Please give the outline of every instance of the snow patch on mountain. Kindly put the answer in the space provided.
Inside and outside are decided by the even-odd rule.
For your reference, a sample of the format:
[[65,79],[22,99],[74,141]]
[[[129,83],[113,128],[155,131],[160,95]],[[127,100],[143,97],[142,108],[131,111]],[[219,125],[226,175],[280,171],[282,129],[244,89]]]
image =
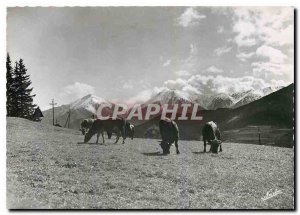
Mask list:
[[104,99],[100,97],[98,97],[94,95],[89,94],[89,95],[82,97],[84,98],[79,99],[74,102],[70,104],[70,108],[73,110],[79,110],[77,111],[83,110],[87,111],[91,113],[96,114],[97,112],[97,110],[101,104],[111,104],[111,103]]

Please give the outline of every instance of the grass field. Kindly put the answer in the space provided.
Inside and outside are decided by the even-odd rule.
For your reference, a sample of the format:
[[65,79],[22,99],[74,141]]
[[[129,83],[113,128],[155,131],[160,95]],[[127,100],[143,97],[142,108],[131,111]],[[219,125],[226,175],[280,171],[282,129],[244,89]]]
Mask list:
[[[126,144],[114,144],[112,140],[106,140],[106,144],[83,144],[83,137],[79,132],[28,121],[23,119],[7,118],[7,207],[11,209],[22,208],[65,209],[69,208],[78,209],[234,209],[271,209],[294,209],[294,149],[277,147],[232,143],[224,143],[222,153],[217,154],[203,153],[203,141],[179,141],[179,149],[182,154],[176,155],[174,146],[171,147],[171,154],[167,156],[162,155],[157,140],[143,139],[126,140]],[[263,202],[262,198],[267,195],[276,189],[283,192]],[[94,137],[90,142],[95,142]]]

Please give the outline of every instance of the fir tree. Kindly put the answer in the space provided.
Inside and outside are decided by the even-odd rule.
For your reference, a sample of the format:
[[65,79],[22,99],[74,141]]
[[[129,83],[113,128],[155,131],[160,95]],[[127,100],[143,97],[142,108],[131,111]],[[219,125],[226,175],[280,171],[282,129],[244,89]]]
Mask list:
[[22,59],[20,59],[18,63],[17,61],[16,64],[14,71],[15,77],[15,87],[16,99],[17,101],[15,105],[15,110],[14,116],[30,119],[34,111],[35,106],[36,106],[33,102],[33,97],[36,95],[31,95],[33,88],[30,88],[31,83],[30,76],[26,74],[27,70],[24,64]]
[[7,53],[6,66],[7,71],[6,72],[6,81],[7,79],[6,86],[6,94],[7,100],[6,102],[7,116],[12,116],[14,112],[14,82],[13,69],[11,65],[11,60],[9,54],[10,53]]

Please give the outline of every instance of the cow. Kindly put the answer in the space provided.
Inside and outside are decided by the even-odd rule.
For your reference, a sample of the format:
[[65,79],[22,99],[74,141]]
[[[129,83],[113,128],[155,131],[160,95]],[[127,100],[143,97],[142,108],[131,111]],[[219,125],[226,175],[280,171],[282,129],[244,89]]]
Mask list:
[[177,125],[176,122],[168,118],[164,118],[166,119],[161,119],[159,122],[159,128],[162,139],[162,141],[159,141],[164,154],[170,154],[170,149],[171,145],[175,142],[176,152],[178,154],[180,153],[178,148],[179,130]]
[[[125,133],[126,137],[130,137],[133,141],[134,133],[134,125],[133,125],[126,121],[125,126]],[[113,130],[107,133],[108,135],[108,139],[111,139],[112,133],[115,133],[117,135],[117,139],[120,135],[121,137],[121,134],[120,129],[119,129],[115,127]]]
[[220,140],[221,138],[220,131],[218,128],[216,123],[212,121],[206,123],[205,124],[202,130],[202,133],[204,145],[204,152],[206,152],[206,146],[207,142],[210,146],[211,144],[210,151],[208,152],[218,153],[218,148],[220,145],[220,152],[222,152],[222,144],[221,146],[222,141]]
[[81,123],[81,129],[80,129],[83,135],[85,135],[92,126],[93,122],[94,124],[95,119],[84,119]]
[[104,131],[106,131],[108,135],[109,140],[110,139],[114,128],[115,128],[121,132],[116,132],[120,134],[119,136],[117,133],[116,144],[118,141],[120,136],[122,136],[124,145],[126,137],[125,130],[126,120],[125,120],[121,118],[117,118],[113,119],[114,118],[110,118],[106,120],[96,119],[89,130],[85,135],[84,142],[87,143],[92,137],[94,135],[97,133],[97,139],[96,143],[98,143],[98,141],[100,134],[102,134],[103,144],[104,142],[104,134],[103,136]]
[[131,138],[133,141],[135,127],[134,126],[134,125],[128,122],[126,122],[125,128],[126,136]]

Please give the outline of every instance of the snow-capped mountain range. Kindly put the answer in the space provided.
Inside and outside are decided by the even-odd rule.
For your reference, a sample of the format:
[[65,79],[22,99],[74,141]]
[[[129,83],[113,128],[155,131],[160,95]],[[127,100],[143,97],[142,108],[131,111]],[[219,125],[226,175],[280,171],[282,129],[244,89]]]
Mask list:
[[212,110],[220,108],[236,108],[244,105],[254,101],[263,97],[280,89],[284,87],[282,86],[278,87],[270,87],[264,88],[260,90],[250,90],[242,92],[232,93],[234,94],[219,94],[212,96],[211,100],[207,104],[209,105],[203,105],[206,109],[210,109]]

